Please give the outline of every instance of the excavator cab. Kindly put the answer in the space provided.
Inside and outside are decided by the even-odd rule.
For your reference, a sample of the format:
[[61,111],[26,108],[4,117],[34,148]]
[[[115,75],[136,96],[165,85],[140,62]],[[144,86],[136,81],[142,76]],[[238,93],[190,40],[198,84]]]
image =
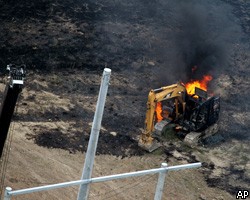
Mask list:
[[[195,88],[195,95],[193,96],[189,96],[187,102],[187,106],[188,104],[183,121],[183,126],[185,130],[190,131],[202,131],[204,130],[218,121],[220,108],[220,97],[217,97],[213,96],[208,98],[207,92],[199,88]],[[180,123],[182,123],[181,120]]]
[[190,117],[190,119],[185,119],[188,120],[190,123],[188,130],[189,128],[189,131],[202,131],[206,129],[209,126],[217,122],[219,117],[220,103],[220,98],[218,97],[211,97],[206,101],[202,103],[198,106],[195,108]]

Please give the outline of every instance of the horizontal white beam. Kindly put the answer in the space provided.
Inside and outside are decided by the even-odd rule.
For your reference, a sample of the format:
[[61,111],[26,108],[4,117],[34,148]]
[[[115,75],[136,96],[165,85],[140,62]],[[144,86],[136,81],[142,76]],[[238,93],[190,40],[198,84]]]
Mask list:
[[92,178],[85,180],[80,180],[67,182],[49,185],[37,187],[30,188],[26,189],[22,189],[14,191],[8,191],[7,193],[8,197],[18,195],[25,194],[42,191],[72,186],[84,184],[101,182],[114,180],[117,179],[140,176],[145,175],[168,171],[173,171],[187,169],[200,167],[202,163],[198,163],[179,165],[175,166],[158,168],[133,172],[119,174],[106,176],[94,178]]

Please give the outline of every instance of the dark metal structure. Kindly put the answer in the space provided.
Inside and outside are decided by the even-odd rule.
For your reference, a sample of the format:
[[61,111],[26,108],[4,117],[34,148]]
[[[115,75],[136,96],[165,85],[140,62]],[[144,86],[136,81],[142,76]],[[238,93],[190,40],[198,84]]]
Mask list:
[[8,82],[6,85],[2,102],[0,110],[0,157],[1,159],[4,147],[4,146],[8,133],[9,128],[11,121],[15,108],[18,97],[23,87],[24,80],[25,74],[25,65],[17,66],[10,64],[11,65],[7,65],[7,69],[9,72]]
[[197,95],[200,99],[194,99],[191,97],[189,101],[196,105],[193,105],[193,109],[189,111],[189,117],[185,117],[183,121],[179,123],[187,130],[190,131],[202,131],[209,127],[217,122],[219,118],[220,106],[220,97],[216,96],[211,97],[203,100]]

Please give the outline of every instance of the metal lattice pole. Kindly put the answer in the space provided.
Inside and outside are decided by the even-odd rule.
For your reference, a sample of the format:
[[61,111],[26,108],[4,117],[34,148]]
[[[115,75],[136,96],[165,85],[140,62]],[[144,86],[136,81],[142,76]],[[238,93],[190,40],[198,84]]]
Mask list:
[[[111,69],[107,68],[105,68],[103,72],[102,82],[101,83],[100,90],[97,102],[96,111],[95,113],[92,127],[86,155],[85,160],[83,172],[81,179],[83,180],[90,179],[91,177],[94,161],[97,146],[101,124],[104,108],[107,92],[111,73]],[[89,188],[89,184],[82,184],[80,187],[78,195],[78,200],[87,200],[88,196]]]

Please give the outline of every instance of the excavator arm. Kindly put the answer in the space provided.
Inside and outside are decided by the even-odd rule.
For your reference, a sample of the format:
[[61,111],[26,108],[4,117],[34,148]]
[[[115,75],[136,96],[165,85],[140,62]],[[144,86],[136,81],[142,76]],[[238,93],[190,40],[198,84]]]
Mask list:
[[163,101],[166,100],[170,100],[170,99],[174,100],[175,118],[178,118],[179,113],[179,106],[177,105],[181,104],[182,110],[181,112],[184,113],[185,111],[185,102],[186,90],[185,86],[179,83],[168,86],[166,86],[156,89],[154,89],[150,91],[148,96],[147,107],[145,123],[145,127],[139,139],[139,146],[140,146],[145,149],[150,151],[154,149],[153,145],[154,145],[152,134],[154,131],[154,126],[157,119],[156,120],[157,116],[159,119],[159,113],[156,113],[156,108],[158,103]]

